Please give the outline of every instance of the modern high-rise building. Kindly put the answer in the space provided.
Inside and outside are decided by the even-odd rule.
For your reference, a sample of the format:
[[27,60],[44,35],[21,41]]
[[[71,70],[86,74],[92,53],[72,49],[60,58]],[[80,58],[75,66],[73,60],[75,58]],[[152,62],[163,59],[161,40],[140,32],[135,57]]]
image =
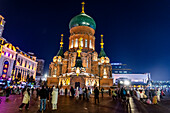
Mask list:
[[107,88],[113,85],[112,72],[112,66],[111,66],[109,57],[107,57],[104,48],[103,35],[101,35],[101,50],[99,54],[95,51],[95,39],[97,39],[98,38],[94,36],[96,28],[96,24],[93,18],[88,15],[84,12],[84,1],[82,4],[82,12],[76,16],[72,18],[69,24],[70,31],[69,44],[69,48],[68,50],[64,52],[63,47],[63,35],[61,35],[60,49],[57,54],[53,59],[49,67],[49,76],[47,80],[48,81],[48,85],[57,85],[65,87],[69,87],[71,86],[75,88],[78,87],[95,87],[95,86],[99,87],[103,87]]
[[37,75],[38,76],[43,76],[44,69],[44,65],[45,61],[42,59],[37,59],[37,64],[38,62],[37,67],[37,73],[36,71]]

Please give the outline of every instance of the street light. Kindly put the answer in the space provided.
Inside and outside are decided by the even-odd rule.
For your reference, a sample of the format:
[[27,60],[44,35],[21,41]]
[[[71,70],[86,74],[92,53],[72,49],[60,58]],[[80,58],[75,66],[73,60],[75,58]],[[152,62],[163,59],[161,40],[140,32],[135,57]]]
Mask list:
[[47,79],[47,74],[45,74],[45,79]]
[[125,80],[124,83],[124,85],[129,86],[130,84],[131,83],[127,80]]

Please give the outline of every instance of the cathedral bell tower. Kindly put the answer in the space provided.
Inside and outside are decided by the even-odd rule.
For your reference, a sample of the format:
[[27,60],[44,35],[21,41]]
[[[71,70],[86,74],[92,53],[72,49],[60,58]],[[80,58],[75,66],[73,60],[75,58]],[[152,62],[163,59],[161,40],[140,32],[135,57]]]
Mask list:
[[[95,35],[96,24],[92,17],[88,16],[90,15],[85,14],[84,8],[84,4],[86,3],[82,2],[82,12],[78,15],[72,18],[69,24],[70,31],[69,44],[69,51],[77,51],[80,47],[82,48],[82,52],[87,51],[85,52],[90,51],[94,51],[95,49],[95,38],[94,33]],[[78,40],[81,38],[81,41]]]

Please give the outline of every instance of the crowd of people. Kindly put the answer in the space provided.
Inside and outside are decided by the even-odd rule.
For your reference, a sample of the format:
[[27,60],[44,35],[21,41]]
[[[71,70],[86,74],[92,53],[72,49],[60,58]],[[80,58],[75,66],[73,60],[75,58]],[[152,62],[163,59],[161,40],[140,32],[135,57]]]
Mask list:
[[[52,108],[52,110],[57,110],[58,96],[59,94],[63,95],[63,91],[57,87],[53,86],[51,88],[49,87],[42,86],[40,89],[40,87],[35,90],[36,92],[35,98],[36,96],[36,98],[40,98],[40,107],[39,111],[41,112],[46,110],[46,102],[51,102]],[[77,87],[75,90],[72,86],[70,89],[65,88],[65,92],[64,90],[65,96],[69,96],[76,99],[77,100],[81,100],[81,99],[89,101],[91,92],[90,88],[81,88]],[[33,87],[32,89],[25,87],[22,91],[23,99],[22,103],[19,107],[20,110],[22,110],[25,104],[25,109],[28,110],[29,108],[30,99],[34,92],[34,91]],[[96,100],[97,100],[99,104],[99,91],[97,87],[94,90],[95,103],[96,105]],[[31,92],[33,93],[30,93]]]
[[[37,100],[40,100],[40,107],[39,111],[45,111],[46,109],[46,102],[51,103],[52,109],[53,110],[57,110],[58,96],[58,95],[62,95],[69,96],[76,99],[76,101],[81,100],[85,100],[89,101],[90,99],[90,94],[94,93],[92,94],[94,94],[95,105],[98,101],[99,104],[99,93],[101,92],[102,99],[104,96],[104,88],[101,88],[100,92],[97,86],[93,90],[88,87],[87,88],[85,87],[82,88],[78,87],[74,89],[72,86],[70,89],[66,88],[59,88],[58,86],[46,87],[48,86],[43,86],[41,87],[36,88],[36,90],[33,88],[26,87],[22,89],[18,88],[13,88],[7,87],[5,91],[6,91],[6,99],[8,99],[10,94],[12,94],[12,92],[15,92],[15,94],[22,94],[23,99],[21,104],[19,107],[20,110],[22,110],[25,105],[25,109],[27,110],[29,109],[30,97],[34,95]],[[163,90],[160,90],[159,88],[156,90],[141,89],[139,89],[131,90],[125,87],[120,87],[122,88],[117,88],[109,89],[108,92],[109,96],[110,96],[115,100],[119,99],[120,100],[123,102],[129,102],[129,98],[130,96],[134,96],[139,100],[145,102],[149,104],[157,104],[157,101],[160,101],[163,96],[165,95]]]
[[136,89],[134,92],[134,93],[138,100],[142,100],[141,101],[146,103],[149,104],[156,104],[161,101],[161,97],[162,99],[164,95],[165,97],[165,93],[163,93],[167,91],[166,90],[162,91],[164,90],[159,88],[155,89],[149,89],[145,88],[147,89]]

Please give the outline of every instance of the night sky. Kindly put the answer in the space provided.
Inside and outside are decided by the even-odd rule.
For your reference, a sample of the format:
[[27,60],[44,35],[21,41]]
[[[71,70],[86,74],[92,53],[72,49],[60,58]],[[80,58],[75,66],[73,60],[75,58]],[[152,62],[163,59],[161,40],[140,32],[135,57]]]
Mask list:
[[[96,51],[99,52],[100,50],[100,34],[104,34],[104,44],[105,51],[107,55],[111,60],[111,62],[121,62],[127,64],[127,67],[132,69],[135,72],[150,72],[153,80],[170,80],[170,0],[102,0],[85,0],[85,13],[91,16],[95,21],[97,26],[95,35],[96,39]],[[6,24],[3,36],[5,38],[15,46],[17,46],[22,50],[26,52],[33,52],[37,57],[45,60],[45,73],[47,73],[49,65],[53,58],[57,53],[59,49],[60,36],[63,32],[64,36],[64,51],[68,50],[69,32],[69,21],[75,16],[81,13],[81,4],[82,0],[14,0],[0,0],[0,14],[5,17]]]

